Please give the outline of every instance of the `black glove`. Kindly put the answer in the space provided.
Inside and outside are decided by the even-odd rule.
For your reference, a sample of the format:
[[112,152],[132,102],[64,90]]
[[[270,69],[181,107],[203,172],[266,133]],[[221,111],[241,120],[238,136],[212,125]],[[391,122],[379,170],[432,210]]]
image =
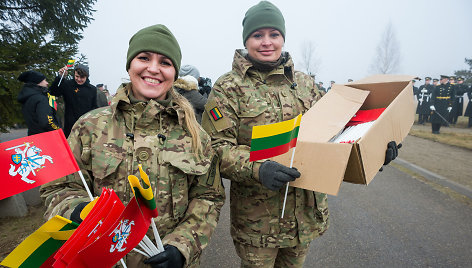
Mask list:
[[80,217],[80,213],[89,202],[83,202],[79,204],[74,208],[74,209],[72,213],[71,212],[70,220],[79,224],[83,221]]
[[259,179],[262,185],[269,189],[275,191],[277,191],[285,184],[290,181],[294,181],[295,179],[300,177],[300,172],[295,168],[290,168],[273,161],[268,160],[262,163],[259,169]]
[[154,268],[182,268],[185,262],[185,258],[184,257],[176,247],[171,245],[165,245],[164,247],[164,251],[156,255],[155,255],[148,259],[144,260],[144,263],[149,265]]

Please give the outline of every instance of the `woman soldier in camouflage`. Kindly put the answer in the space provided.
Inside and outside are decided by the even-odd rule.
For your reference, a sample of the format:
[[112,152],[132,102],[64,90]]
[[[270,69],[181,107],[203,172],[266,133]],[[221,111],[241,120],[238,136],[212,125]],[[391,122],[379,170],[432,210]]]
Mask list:
[[[141,255],[127,254],[127,267],[198,267],[202,249],[207,246],[211,235],[216,226],[221,208],[224,202],[224,190],[221,184],[216,156],[211,148],[210,139],[196,121],[192,106],[181,95],[174,93],[173,82],[178,76],[181,60],[180,47],[172,33],[164,25],[155,25],[140,30],[130,39],[126,67],[131,81],[121,85],[110,106],[97,109],[84,115],[74,126],[68,140],[77,161],[95,195],[99,195],[103,186],[113,188],[123,202],[131,199],[132,193],[126,177],[130,174],[138,174],[138,164],[142,164],[151,180],[159,215],[155,220],[164,245],[165,251],[144,261]],[[88,196],[76,175],[70,175],[42,187],[41,192],[47,206],[46,217],[61,215],[75,219]]]
[[212,138],[212,144],[221,159],[220,170],[223,177],[231,180],[230,198],[231,218],[231,233],[237,253],[241,259],[241,267],[302,267],[311,241],[325,232],[328,227],[328,211],[326,194],[290,187],[289,188],[284,218],[281,218],[286,183],[294,180],[301,175],[296,169],[287,167],[273,161],[263,161],[249,162],[252,127],[289,120],[306,111],[321,97],[312,77],[295,70],[290,54],[281,51],[285,40],[285,24],[283,16],[278,8],[269,2],[262,1],[247,11],[243,20],[243,43],[246,49],[238,49],[235,53],[231,71],[219,78],[210,94],[202,120],[202,125]]
[[[202,121],[202,125],[212,138],[213,147],[218,153],[221,159],[220,169],[223,177],[231,180],[231,233],[236,250],[240,258],[242,267],[302,267],[311,241],[325,232],[328,227],[328,211],[326,194],[290,187],[283,219],[281,215],[286,183],[294,180],[301,175],[296,169],[286,167],[274,161],[263,161],[249,162],[249,151],[253,126],[274,123],[291,119],[306,111],[321,97],[312,77],[294,70],[294,65],[289,53],[281,51],[285,40],[285,24],[283,16],[279,9],[268,1],[262,1],[247,11],[243,21],[243,43],[246,49],[238,49],[235,53],[231,71],[221,76],[215,84],[206,106]],[[222,116],[211,116],[216,111]]]

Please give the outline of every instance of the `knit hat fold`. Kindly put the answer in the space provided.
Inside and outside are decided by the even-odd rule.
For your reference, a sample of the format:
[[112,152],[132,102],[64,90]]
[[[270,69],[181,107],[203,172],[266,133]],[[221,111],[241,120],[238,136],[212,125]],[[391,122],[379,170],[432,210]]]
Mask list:
[[31,83],[38,84],[47,78],[46,77],[46,76],[39,72],[31,70],[21,73],[18,77],[18,80],[25,83]]
[[152,52],[164,55],[172,61],[175,69],[175,79],[177,79],[180,67],[182,57],[180,47],[175,37],[167,27],[161,24],[157,24],[152,26],[147,27],[140,30],[131,37],[127,54],[126,70],[128,71],[130,67],[130,63],[135,56],[141,52]]
[[263,28],[273,28],[281,32],[281,33],[285,40],[285,23],[284,18],[280,10],[273,4],[268,1],[262,1],[248,9],[246,13],[242,23],[243,27],[243,31],[242,35],[243,39],[243,46],[251,34],[257,30]]

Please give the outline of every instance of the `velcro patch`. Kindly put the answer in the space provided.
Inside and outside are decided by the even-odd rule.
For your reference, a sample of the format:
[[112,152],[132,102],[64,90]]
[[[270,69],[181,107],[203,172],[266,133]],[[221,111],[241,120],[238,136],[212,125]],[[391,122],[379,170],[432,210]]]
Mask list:
[[210,113],[213,118],[214,121],[216,121],[223,118],[223,115],[222,114],[217,107],[214,107],[214,108],[210,110]]

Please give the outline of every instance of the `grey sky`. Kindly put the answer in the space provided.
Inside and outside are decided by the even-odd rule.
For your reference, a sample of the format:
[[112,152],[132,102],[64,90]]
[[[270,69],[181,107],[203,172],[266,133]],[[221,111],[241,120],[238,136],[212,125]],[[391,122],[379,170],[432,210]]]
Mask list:
[[[439,77],[440,74],[452,74],[455,70],[467,68],[464,57],[472,58],[472,0],[394,0],[390,1],[374,0],[302,0],[273,0],[283,13],[286,23],[286,40],[284,50],[289,52],[294,60],[296,69],[300,69],[302,42],[311,41],[316,45],[316,56],[321,62],[318,68],[317,79],[327,85],[331,79],[339,83],[345,83],[349,77],[356,80],[367,76],[378,43],[387,24],[391,21],[402,55],[401,64],[398,73],[411,75]],[[98,0],[95,6],[94,20],[84,32],[84,37],[79,46],[80,52],[88,57],[91,75],[90,79],[92,84],[103,83],[107,85],[110,92],[114,93],[124,77],[128,78],[125,68],[126,54],[130,37],[141,28],[159,23],[167,26],[175,35],[181,47],[183,56],[182,63],[196,65],[202,76],[211,77],[213,84],[218,77],[230,70],[235,48],[242,48],[242,20],[247,9],[260,0],[248,0],[228,1],[220,0],[176,1],[138,0],[132,1]]]

